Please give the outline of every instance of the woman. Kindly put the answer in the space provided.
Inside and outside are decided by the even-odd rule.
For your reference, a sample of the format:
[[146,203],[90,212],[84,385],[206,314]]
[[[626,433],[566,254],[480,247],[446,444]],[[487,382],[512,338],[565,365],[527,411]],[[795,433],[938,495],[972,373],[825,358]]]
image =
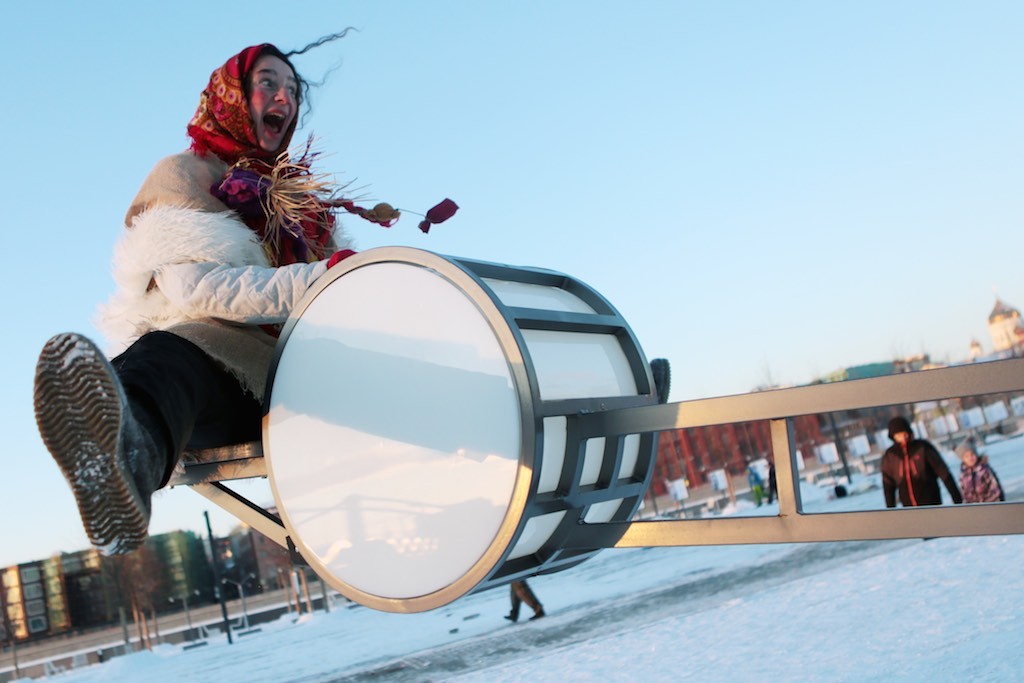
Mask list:
[[152,493],[166,484],[183,450],[256,440],[260,437],[261,401],[278,329],[310,285],[333,265],[353,252],[347,237],[334,223],[329,189],[309,168],[312,153],[290,161],[285,153],[293,135],[305,86],[288,58],[343,35],[344,31],[287,54],[268,43],[247,48],[213,72],[188,129],[192,149],[160,161],[146,180],[126,215],[126,231],[116,247],[113,268],[118,290],[100,313],[99,329],[128,348],[110,362],[92,341],[74,332],[57,335],[45,344],[36,367],[35,416],[44,442],[70,484],[90,541],[107,554],[127,553],[146,540]]

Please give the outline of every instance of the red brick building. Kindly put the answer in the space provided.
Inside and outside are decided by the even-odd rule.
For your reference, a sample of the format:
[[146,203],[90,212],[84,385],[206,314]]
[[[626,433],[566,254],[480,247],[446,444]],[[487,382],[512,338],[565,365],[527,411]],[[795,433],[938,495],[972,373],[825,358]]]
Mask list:
[[[679,479],[686,479],[688,489],[708,484],[708,472],[724,468],[734,475],[743,475],[749,462],[772,455],[770,428],[768,420],[748,423],[731,424],[665,431],[659,435],[658,450],[651,490],[655,496],[668,494],[668,482]],[[794,417],[794,435],[796,447],[805,459],[814,457],[814,446],[832,440],[822,435],[818,415]]]

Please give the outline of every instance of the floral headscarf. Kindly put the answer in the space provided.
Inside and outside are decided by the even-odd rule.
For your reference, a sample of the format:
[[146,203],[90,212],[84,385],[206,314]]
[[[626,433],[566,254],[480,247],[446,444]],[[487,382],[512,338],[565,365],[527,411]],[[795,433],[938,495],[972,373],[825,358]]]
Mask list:
[[[385,227],[391,227],[401,213],[387,203],[380,203],[371,209],[356,206],[353,201],[336,197],[337,190],[322,175],[312,172],[311,165],[317,154],[311,150],[312,137],[297,160],[291,161],[288,152],[265,152],[257,142],[244,84],[258,58],[269,51],[280,52],[272,44],[265,43],[244,49],[212,73],[197,110],[186,131],[192,139],[191,149],[198,155],[214,154],[230,166],[224,177],[210,188],[211,194],[233,210],[258,235],[271,264],[277,266],[325,259],[333,249],[334,209],[340,208]],[[458,207],[452,200],[446,199],[426,213],[418,228],[425,234],[433,224],[442,222],[454,214]],[[297,125],[294,119],[286,132],[280,150],[287,150]]]
[[[258,234],[271,264],[276,266],[322,259],[332,251],[330,238],[335,224],[332,209],[324,200],[330,197],[330,188],[308,168],[315,155],[308,151],[296,162],[290,162],[287,152],[266,152],[257,142],[244,84],[259,57],[277,48],[266,43],[244,49],[212,73],[197,110],[186,131],[192,139],[191,149],[198,155],[213,154],[231,166],[224,177],[210,188],[212,194],[238,213],[245,224]],[[286,150],[296,127],[294,119],[284,136],[281,149]]]
[[[212,153],[230,165],[236,163],[242,157],[256,158],[272,162],[277,156],[276,152],[267,152],[261,149],[256,139],[244,85],[245,81],[258,58],[269,49],[277,50],[270,43],[245,48],[212,73],[208,84],[202,93],[199,106],[187,128],[187,133],[192,139],[191,148],[198,154]],[[286,149],[297,126],[294,118],[285,135],[281,149]]]

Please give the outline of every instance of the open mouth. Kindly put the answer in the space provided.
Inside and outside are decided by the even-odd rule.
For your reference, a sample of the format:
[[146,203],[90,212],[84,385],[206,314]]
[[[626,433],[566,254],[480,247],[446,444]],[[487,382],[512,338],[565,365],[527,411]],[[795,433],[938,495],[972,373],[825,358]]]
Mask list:
[[280,135],[283,131],[285,124],[285,116],[279,113],[266,113],[262,119],[265,126],[269,131],[275,135]]

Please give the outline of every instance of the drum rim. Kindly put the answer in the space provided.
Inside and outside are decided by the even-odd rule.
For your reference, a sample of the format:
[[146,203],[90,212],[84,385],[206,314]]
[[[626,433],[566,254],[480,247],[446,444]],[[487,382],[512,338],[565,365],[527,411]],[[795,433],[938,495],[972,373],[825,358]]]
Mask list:
[[[509,322],[501,305],[477,275],[457,261],[429,251],[408,247],[378,247],[361,252],[342,261],[310,287],[284,325],[271,361],[262,411],[262,434],[267,475],[279,515],[296,550],[321,578],[349,599],[378,610],[400,613],[420,612],[441,607],[472,591],[502,566],[505,557],[514,546],[525,515],[537,457],[536,428],[534,424],[534,401],[527,352],[521,336]],[[272,450],[269,446],[269,412],[273,397],[273,383],[289,337],[303,314],[323,291],[336,280],[357,269],[381,263],[400,263],[429,269],[459,289],[476,307],[488,324],[503,352],[519,408],[520,447],[516,476],[504,516],[488,546],[472,566],[451,584],[428,594],[405,598],[386,597],[366,592],[347,583],[328,569],[302,540],[281,499],[275,478]]]

